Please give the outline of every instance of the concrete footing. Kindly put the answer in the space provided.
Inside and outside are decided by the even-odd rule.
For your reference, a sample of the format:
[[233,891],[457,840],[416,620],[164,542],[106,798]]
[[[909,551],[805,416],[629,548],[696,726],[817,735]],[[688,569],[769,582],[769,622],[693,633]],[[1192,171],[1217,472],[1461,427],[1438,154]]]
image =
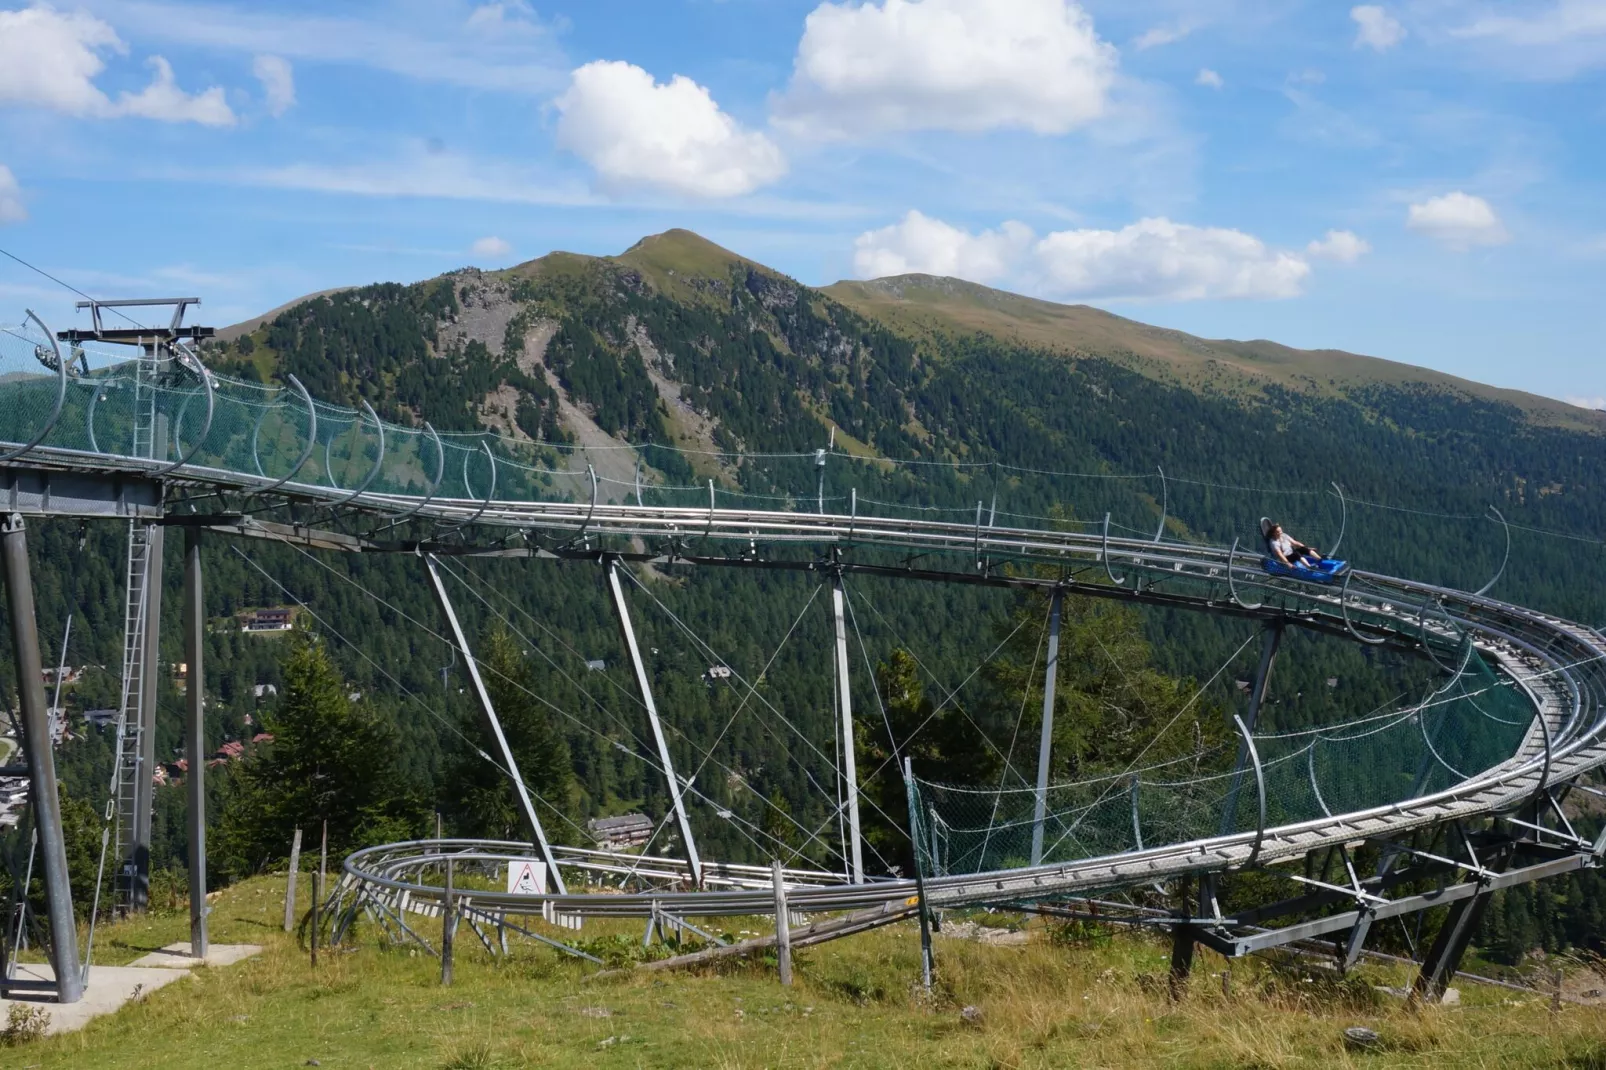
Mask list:
[[190,942],[178,942],[166,946],[157,951],[149,953],[134,961],[131,966],[143,968],[172,968],[187,969],[204,966],[209,967],[230,965],[260,953],[262,949],[259,945],[211,945],[203,958],[193,957]]
[[48,1017],[43,1031],[49,1035],[79,1030],[96,1017],[114,1013],[128,1003],[189,975],[193,968],[231,965],[261,952],[260,945],[212,945],[203,960],[190,956],[191,944],[182,941],[148,954],[127,966],[92,965],[82,999],[69,1005],[55,1002],[56,983],[52,966],[42,963],[19,963],[10,984],[11,998],[0,1000],[0,1024],[6,1021],[13,1006],[33,1007]]
[[43,1031],[48,1034],[64,1033],[80,1029],[99,1016],[114,1013],[127,1003],[187,976],[189,970],[125,966],[92,966],[82,999],[70,1004],[55,1003],[55,974],[47,963],[19,963],[13,981],[12,999],[0,999],[0,1021],[6,1020],[13,1006],[35,1007],[49,1017]]

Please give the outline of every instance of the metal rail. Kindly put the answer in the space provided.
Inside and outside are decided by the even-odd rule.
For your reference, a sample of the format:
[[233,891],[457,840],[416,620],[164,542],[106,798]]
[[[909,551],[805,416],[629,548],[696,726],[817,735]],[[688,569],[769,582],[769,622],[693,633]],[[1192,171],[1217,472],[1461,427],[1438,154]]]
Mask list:
[[[604,504],[593,491],[589,502],[433,498],[336,489],[291,481],[272,489],[283,499],[391,518],[406,514],[419,523],[516,529],[528,536],[531,556],[565,556],[576,541],[615,540],[622,557],[694,561],[693,548],[737,547],[717,563],[754,567],[818,567],[788,551],[866,550],[920,555],[924,561],[965,561],[949,570],[882,567],[914,578],[1003,583],[1020,581],[973,573],[976,558],[1052,565],[1063,571],[1111,566],[1111,554],[1124,558],[1121,586],[1064,581],[1065,590],[1260,618],[1415,649],[1466,636],[1526,693],[1535,710],[1535,721],[1514,756],[1443,791],[1361,811],[1088,859],[987,873],[940,876],[926,880],[925,895],[934,907],[1072,894],[1290,858],[1353,841],[1518,808],[1544,789],[1606,764],[1606,638],[1590,629],[1489,597],[1356,570],[1340,590],[1246,572],[1235,549],[1078,533],[863,515],[855,504],[850,515]],[[703,890],[538,896],[477,891],[474,902],[492,912],[648,917],[654,909],[692,917],[763,913],[774,908],[767,871],[724,881],[736,869],[707,862]],[[441,859],[420,845],[398,844],[358,851],[344,862],[349,877],[374,891],[429,900],[445,894],[424,877]],[[812,875],[819,882],[791,891],[788,902],[798,911],[851,910],[885,904],[917,893],[911,879],[844,884],[839,876]],[[23,466],[148,478],[157,468],[149,459],[36,447]],[[253,493],[275,482],[253,473],[186,465],[168,474],[169,485]],[[641,870],[636,856],[565,855],[558,864],[599,873]],[[690,884],[683,862],[653,860],[652,875]],[[630,540],[642,540],[648,552],[623,552]],[[1434,623],[1420,610],[1428,600],[1437,604]]]

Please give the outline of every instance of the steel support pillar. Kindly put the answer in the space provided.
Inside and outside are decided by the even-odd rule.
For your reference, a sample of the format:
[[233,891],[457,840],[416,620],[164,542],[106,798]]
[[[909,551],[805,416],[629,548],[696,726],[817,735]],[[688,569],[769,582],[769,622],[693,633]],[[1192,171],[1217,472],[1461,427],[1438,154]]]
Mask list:
[[1063,591],[1055,589],[1051,597],[1051,601],[1040,740],[1030,864],[1036,866],[1042,861],[1049,775],[1062,610]]
[[465,666],[482,718],[483,726],[495,745],[495,755],[512,780],[522,815],[547,868],[556,894],[567,894],[567,889],[529,792],[507,740],[439,572],[434,554],[426,554],[424,559],[433,592],[450,629],[452,639]]
[[[1250,694],[1248,709],[1244,723],[1249,733],[1254,733],[1268,689],[1276,656],[1283,636],[1284,626],[1280,621],[1268,624],[1264,634],[1260,659]],[[1240,743],[1231,784],[1223,810],[1221,833],[1225,835],[1235,830],[1237,803],[1246,764],[1250,760],[1248,740]]]
[[607,577],[617,616],[641,698],[645,707],[661,765],[665,774],[671,803],[694,884],[700,888],[702,884],[702,866],[669,748],[633,627],[618,571],[618,561],[610,559],[607,565]]
[[23,744],[30,776],[30,797],[42,860],[47,914],[51,935],[50,958],[56,981],[58,1003],[75,1003],[83,997],[83,978],[79,964],[76,923],[72,903],[47,703],[44,692],[42,666],[24,520],[20,514],[10,514],[0,520],[0,542],[22,719]]
[[[1492,898],[1494,890],[1485,878],[1476,893],[1453,903],[1426,956],[1413,986],[1411,997],[1413,1001],[1436,1004],[1441,1001],[1448,986],[1458,970],[1460,962]],[[1512,855],[1509,849],[1486,861],[1491,871],[1504,871]]]
[[[1172,951],[1168,982],[1170,998],[1174,1000],[1180,999],[1185,992],[1188,979],[1191,974],[1195,951],[1195,930],[1192,925],[1179,920],[1172,930]],[[1181,883],[1179,919],[1191,917],[1188,881],[1185,877]]]
[[849,824],[849,846],[852,883],[864,882],[854,728],[852,713],[845,608],[845,594],[841,573],[837,571],[832,582],[835,646],[835,661],[838,705],[840,710],[843,767],[841,773],[844,778],[846,805]]
[[188,766],[186,777],[191,956],[203,960],[208,951],[207,912],[207,876],[205,784],[206,754],[204,723],[204,632],[205,622],[200,529],[192,526],[185,531],[184,600],[183,613],[187,672],[185,752]]
[[140,720],[140,751],[135,776],[134,813],[126,864],[129,882],[128,903],[131,910],[144,911],[149,904],[150,852],[154,803],[154,788],[157,700],[160,657],[160,633],[165,537],[165,528],[157,524],[150,529],[147,553],[144,630],[138,708]]

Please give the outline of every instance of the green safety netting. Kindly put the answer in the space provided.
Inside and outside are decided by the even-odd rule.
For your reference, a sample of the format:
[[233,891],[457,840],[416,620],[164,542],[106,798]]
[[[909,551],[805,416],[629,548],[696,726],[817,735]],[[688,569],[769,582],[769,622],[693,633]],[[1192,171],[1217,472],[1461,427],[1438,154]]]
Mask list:
[[910,792],[917,861],[926,875],[967,874],[1110,855],[1227,834],[1256,831],[1261,821],[1261,783],[1264,787],[1265,827],[1270,828],[1404,801],[1453,787],[1514,756],[1536,725],[1533,704],[1466,644],[1450,663],[1453,672],[1412,703],[1356,720],[1286,733],[1255,732],[1252,752],[1240,742],[1146,767],[1112,770],[1073,782],[1048,785],[1040,834],[1035,786],[992,789],[915,781]]

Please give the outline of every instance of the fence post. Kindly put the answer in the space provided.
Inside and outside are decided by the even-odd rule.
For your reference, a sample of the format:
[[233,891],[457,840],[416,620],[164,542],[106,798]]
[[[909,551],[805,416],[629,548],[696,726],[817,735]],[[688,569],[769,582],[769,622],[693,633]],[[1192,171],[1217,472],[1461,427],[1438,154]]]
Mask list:
[[790,933],[787,899],[780,860],[775,858],[772,862],[772,881],[774,896],[776,941],[779,977],[782,986],[790,987],[793,982]]
[[302,830],[298,826],[294,831],[289,860],[289,871],[284,910],[283,926],[286,933],[293,931],[302,838]]
[[441,981],[442,986],[450,986],[453,982],[453,959],[455,932],[455,905],[453,889],[453,875],[454,863],[448,859],[446,867],[445,890],[442,908]]
[[909,829],[914,861],[917,905],[922,945],[922,985],[929,994],[933,984],[934,960],[930,920],[926,905],[923,867],[920,858],[920,846],[917,791],[912,773],[912,758],[905,756],[903,769],[908,803]]

